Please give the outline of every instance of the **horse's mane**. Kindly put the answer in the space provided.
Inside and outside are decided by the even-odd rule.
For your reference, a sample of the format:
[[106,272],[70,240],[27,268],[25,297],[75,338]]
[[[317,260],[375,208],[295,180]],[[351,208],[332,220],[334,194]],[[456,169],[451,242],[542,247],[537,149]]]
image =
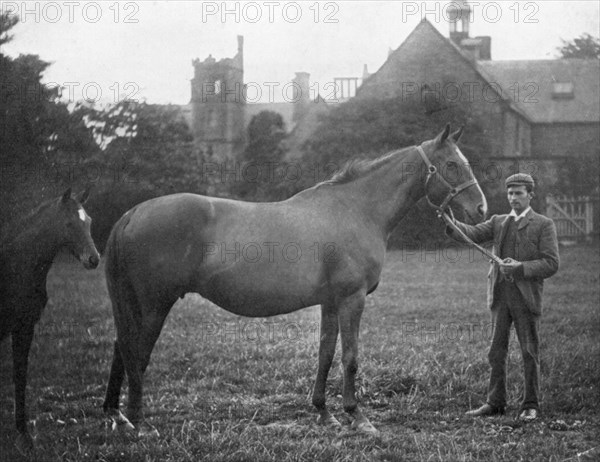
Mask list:
[[348,161],[338,170],[333,174],[331,178],[322,182],[321,184],[345,184],[353,181],[379,168],[388,162],[391,158],[401,154],[406,155],[406,151],[410,148],[402,148],[404,149],[394,150],[374,159],[353,159]]

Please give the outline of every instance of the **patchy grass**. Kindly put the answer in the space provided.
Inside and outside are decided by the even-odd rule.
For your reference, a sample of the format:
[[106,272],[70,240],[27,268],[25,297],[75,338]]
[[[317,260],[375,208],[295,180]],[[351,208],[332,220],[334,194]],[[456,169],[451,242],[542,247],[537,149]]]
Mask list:
[[[516,420],[521,385],[520,354],[515,336],[511,340],[508,373],[509,412],[506,416],[475,420],[464,417],[464,411],[483,403],[489,370],[486,357],[491,332],[490,317],[485,306],[486,261],[472,253],[408,251],[389,252],[379,289],[369,297],[361,325],[360,366],[357,384],[364,411],[381,433],[375,438],[351,431],[341,409],[340,345],[328,384],[328,402],[345,425],[341,433],[315,426],[316,415],[309,401],[316,370],[319,315],[317,307],[272,319],[251,319],[234,316],[191,294],[173,307],[146,374],[145,403],[147,421],[160,432],[160,438],[142,439],[114,434],[100,411],[112,353],[113,323],[102,271],[85,272],[75,264],[55,263],[48,280],[49,304],[38,327],[30,358],[28,400],[32,432],[36,438],[36,460],[49,461],[251,461],[374,461],[437,461],[598,460],[600,424],[598,392],[600,347],[599,296],[600,255],[597,247],[582,246],[562,249],[562,270],[545,284],[545,309],[541,324],[542,419],[526,426]],[[9,341],[0,347],[0,461],[24,460],[13,447],[11,360]]]

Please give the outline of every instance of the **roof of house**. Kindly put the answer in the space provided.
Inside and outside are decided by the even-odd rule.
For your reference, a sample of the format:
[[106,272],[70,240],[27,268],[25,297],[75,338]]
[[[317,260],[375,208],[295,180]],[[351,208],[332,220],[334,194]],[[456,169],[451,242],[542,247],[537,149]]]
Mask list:
[[[484,70],[487,75],[488,81],[497,83],[528,117],[533,123],[543,123],[600,122],[600,59],[558,59],[556,60],[541,60],[477,61],[476,65]],[[573,97],[554,95],[555,83],[572,83]]]
[[[417,37],[421,34],[429,34],[438,40],[441,46],[445,46],[459,57],[459,58],[468,65],[485,81],[489,81],[490,78],[483,67],[477,65],[477,61],[466,51],[462,49],[450,39],[446,37],[424,17],[398,48],[389,54],[387,59],[381,67],[364,81],[362,86],[358,90],[358,94],[362,88],[375,80],[378,73],[388,66],[397,66],[401,61],[401,50],[413,41],[413,36]],[[515,112],[526,118],[526,115],[518,105],[514,103],[509,96],[501,92],[498,96]],[[493,92],[496,88],[491,86]]]
[[[425,17],[398,48],[391,53],[386,61],[377,72],[373,73],[362,85],[368,84],[384,67],[396,65],[396,56],[407,43],[413,34],[428,33],[440,39],[440,44],[445,43],[450,48],[483,79],[491,84],[491,89],[501,89],[500,95],[510,108],[533,123],[561,123],[584,122],[596,123],[600,121],[600,60],[594,59],[518,60],[499,61],[487,60],[476,60],[469,54],[435,28]],[[573,98],[553,96],[554,82],[573,83]],[[517,92],[515,84],[520,88]]]

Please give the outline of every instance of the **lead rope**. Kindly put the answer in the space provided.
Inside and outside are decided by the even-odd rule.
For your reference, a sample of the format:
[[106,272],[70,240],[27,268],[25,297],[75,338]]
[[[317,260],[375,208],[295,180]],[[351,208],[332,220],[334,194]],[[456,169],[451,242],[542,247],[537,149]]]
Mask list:
[[[484,255],[499,265],[503,263],[501,259],[486,249],[472,241],[454,222],[454,221],[446,212],[444,207],[438,206],[432,203],[426,193],[426,197],[429,203],[436,211],[439,218],[443,219],[447,226],[448,226],[454,231],[468,244],[474,247]],[[437,172],[436,168],[429,160],[421,146],[416,146],[416,149],[426,165],[428,169],[428,175],[425,184],[425,188],[427,191],[427,185],[431,177]],[[466,187],[470,186],[475,183],[473,179]],[[447,205],[447,201],[442,205]]]
[[485,256],[489,258],[499,265],[500,265],[504,262],[500,258],[481,246],[472,241],[454,222],[444,211],[441,215],[441,217],[447,225],[461,237],[468,244],[474,247],[478,250]]

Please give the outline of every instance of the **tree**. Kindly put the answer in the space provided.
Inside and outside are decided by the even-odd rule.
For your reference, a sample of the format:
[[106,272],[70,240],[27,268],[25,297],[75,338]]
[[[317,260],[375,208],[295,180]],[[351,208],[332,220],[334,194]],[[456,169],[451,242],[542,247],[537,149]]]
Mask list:
[[[181,191],[204,192],[200,171],[201,160],[194,147],[191,134],[178,106],[161,106],[125,101],[106,107],[97,107],[90,103],[80,102],[68,105],[60,101],[60,88],[49,88],[42,83],[43,74],[49,65],[35,55],[21,55],[14,59],[0,52],[0,193],[0,219],[13,216],[16,210],[26,211],[67,184],[78,188],[93,182],[97,186],[86,206],[94,218],[92,232],[100,247],[115,221],[129,208],[139,202],[154,196]],[[14,16],[0,13],[0,45],[11,41],[10,30],[19,20]]]
[[9,30],[13,28],[17,24],[19,20],[16,15],[12,15],[12,16],[7,13],[0,13],[0,46],[4,45],[12,40],[12,36],[9,34]]
[[572,59],[576,58],[585,59],[600,59],[600,39],[592,36],[588,32],[570,41],[562,40],[563,44],[562,47],[557,48],[561,58],[566,59]]
[[262,111],[251,119],[247,131],[247,145],[240,158],[241,181],[234,182],[230,189],[234,196],[242,199],[256,201],[269,201],[283,199],[282,195],[286,193],[280,188],[283,180],[283,162],[284,150],[281,144],[286,135],[285,124],[281,115],[272,111]]
[[124,100],[103,109],[88,111],[85,122],[92,129],[94,139],[102,147],[96,154],[84,160],[82,169],[97,174],[97,188],[88,205],[90,215],[95,216],[92,226],[92,233],[99,250],[103,248],[112,226],[121,215],[139,202],[162,195],[179,192],[205,193],[201,177],[199,153],[194,147],[192,135],[178,106],[164,106]]
[[[20,55],[15,59],[0,52],[0,192],[2,196],[0,203],[0,218],[12,218],[18,209],[24,211],[56,192],[52,186],[57,186],[53,172],[64,148],[70,145],[71,150],[81,149],[81,142],[88,147],[92,146],[87,138],[81,120],[75,121],[67,106],[59,101],[59,88],[50,88],[42,83],[43,75],[49,64],[35,55]],[[0,46],[11,40],[10,30],[18,23],[18,17],[0,12]],[[68,131],[74,126],[79,128],[75,131]]]
[[596,148],[596,152],[590,155],[580,157],[574,156],[564,160],[559,167],[560,174],[556,185],[556,189],[564,194],[572,196],[597,196],[600,192],[600,148]]

